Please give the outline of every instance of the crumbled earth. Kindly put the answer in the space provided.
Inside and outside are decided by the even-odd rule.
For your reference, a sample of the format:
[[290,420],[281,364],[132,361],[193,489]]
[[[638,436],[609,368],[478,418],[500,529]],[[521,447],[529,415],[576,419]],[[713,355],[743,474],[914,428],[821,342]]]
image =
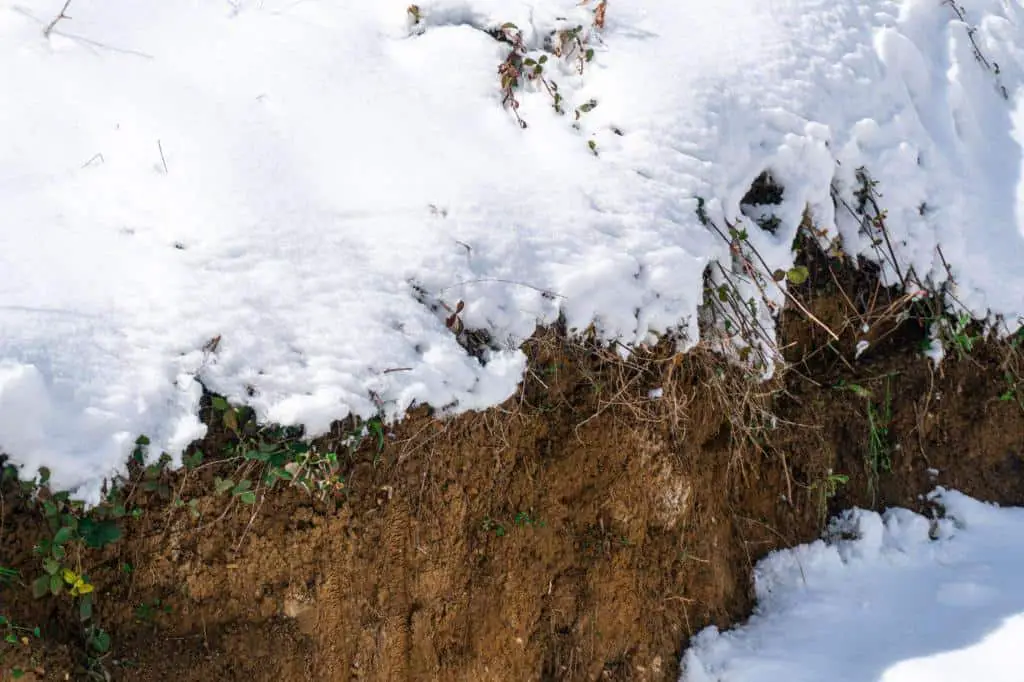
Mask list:
[[[131,489],[130,503],[142,515],[125,519],[122,540],[78,558],[96,588],[96,618],[111,635],[111,652],[88,659],[68,596],[37,599],[16,584],[0,590],[0,612],[43,634],[1,649],[0,670],[23,667],[26,679],[203,680],[673,680],[678,674],[678,658],[689,637],[710,623],[725,627],[744,619],[752,607],[751,568],[767,552],[816,538],[828,514],[849,506],[926,508],[921,496],[939,484],[1004,504],[1024,504],[1024,403],[1017,400],[1007,373],[1020,367],[1007,342],[976,340],[962,358],[953,352],[939,368],[921,355],[922,315],[895,315],[900,296],[877,286],[866,271],[841,270],[824,257],[808,264],[812,278],[794,290],[818,322],[799,311],[784,312],[781,327],[790,368],[764,384],[753,384],[704,349],[677,356],[667,343],[622,359],[616,350],[573,340],[557,329],[546,330],[524,345],[531,365],[520,394],[490,410],[442,420],[423,407],[385,433],[383,448],[371,437],[351,453],[344,446],[345,425],[319,443],[343,453],[344,484],[322,498],[294,486],[258,491],[253,505],[215,492],[215,477],[232,475],[243,463],[227,458],[233,437],[210,408],[211,433],[201,445],[207,463],[189,472],[165,473],[157,490]],[[32,547],[48,532],[40,513],[9,483],[4,490],[0,536],[0,565],[20,570],[26,585],[41,571]],[[854,357],[867,325],[869,349]]]

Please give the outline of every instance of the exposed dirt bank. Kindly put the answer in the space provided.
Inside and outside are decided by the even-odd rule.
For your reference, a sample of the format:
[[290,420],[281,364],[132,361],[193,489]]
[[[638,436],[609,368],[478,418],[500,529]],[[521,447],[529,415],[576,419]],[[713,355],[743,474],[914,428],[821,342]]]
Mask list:
[[[149,479],[140,471],[127,495],[123,538],[101,550],[83,550],[71,558],[95,585],[95,619],[110,636],[110,652],[88,656],[76,610],[67,594],[36,599],[16,581],[0,590],[0,612],[19,624],[41,627],[41,638],[5,645],[0,670],[26,669],[25,679],[79,678],[137,680],[672,680],[686,639],[710,622],[726,627],[750,613],[750,568],[766,552],[815,538],[828,512],[852,505],[921,507],[920,495],[939,484],[1000,503],[1024,503],[1024,404],[1013,391],[1017,357],[1007,343],[974,342],[962,358],[953,353],[937,371],[919,352],[924,333],[920,316],[885,313],[899,298],[853,270],[835,279],[822,259],[810,265],[812,279],[796,291],[810,311],[841,338],[837,341],[801,313],[785,313],[782,339],[793,368],[767,384],[752,384],[702,350],[680,357],[664,346],[622,360],[613,350],[588,347],[550,329],[526,344],[531,369],[519,395],[489,411],[439,422],[422,408],[385,435],[382,449],[372,435],[349,455],[342,426],[320,448],[345,453],[338,466],[343,481],[321,500],[296,487],[256,488],[253,504],[230,491],[216,494],[217,477],[239,481],[252,462],[227,460],[237,439],[216,409],[205,410],[214,428],[204,444],[205,462],[190,471]],[[25,587],[43,570],[32,547],[51,534],[39,509],[9,480],[3,494],[0,565],[19,570]],[[872,329],[869,350],[854,360],[864,324]],[[237,431],[260,439],[242,413]]]

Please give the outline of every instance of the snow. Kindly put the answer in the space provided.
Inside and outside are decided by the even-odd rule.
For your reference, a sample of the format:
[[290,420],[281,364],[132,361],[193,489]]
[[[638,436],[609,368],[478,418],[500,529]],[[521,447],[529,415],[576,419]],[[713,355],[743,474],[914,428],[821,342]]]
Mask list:
[[[593,23],[592,7],[571,0],[423,0],[421,25],[411,31],[407,0],[72,1],[65,18],[43,35],[65,2],[0,0],[0,90],[8,95],[0,112],[0,330],[0,447],[30,474],[42,464],[53,469],[53,483],[94,498],[102,478],[118,470],[139,433],[173,455],[204,431],[196,415],[202,384],[272,421],[305,425],[312,436],[346,414],[399,416],[416,402],[456,411],[485,408],[512,394],[526,364],[518,345],[537,327],[564,315],[569,325],[634,345],[679,328],[693,345],[705,265],[730,262],[728,247],[695,216],[699,196],[716,224],[743,219],[740,202],[754,179],[768,168],[786,190],[775,235],[752,228],[749,237],[772,269],[792,266],[791,242],[804,209],[850,253],[873,253],[854,221],[833,209],[831,185],[849,202],[861,165],[877,180],[903,266],[938,283],[948,279],[937,245],[955,274],[955,294],[975,315],[1000,314],[1012,321],[1024,311],[1024,154],[1024,35],[1020,0],[962,0],[973,35],[948,5],[932,0],[719,0],[700,4],[647,0],[609,4],[606,27],[588,39],[596,54],[580,76],[569,61],[548,65],[567,101],[568,116],[556,116],[539,86],[519,95],[525,131],[502,106],[497,67],[509,49],[481,30],[514,21],[535,55],[552,29]],[[488,331],[494,341],[481,360],[462,349],[444,321],[460,299],[464,326]],[[573,108],[592,98],[599,104],[572,128]],[[990,68],[974,57],[972,34]]]
[[754,572],[758,606],[748,623],[727,633],[710,627],[697,635],[683,656],[681,682],[818,682],[825,679],[835,682],[1019,682],[1024,656],[1019,644],[1024,633],[1024,591],[1019,582],[1024,555],[1024,508],[1000,508],[982,503],[957,492],[938,489],[931,497],[945,512],[944,518],[931,520],[904,509],[890,509],[882,515],[855,509],[834,520],[830,529],[836,539],[776,552],[759,562]]

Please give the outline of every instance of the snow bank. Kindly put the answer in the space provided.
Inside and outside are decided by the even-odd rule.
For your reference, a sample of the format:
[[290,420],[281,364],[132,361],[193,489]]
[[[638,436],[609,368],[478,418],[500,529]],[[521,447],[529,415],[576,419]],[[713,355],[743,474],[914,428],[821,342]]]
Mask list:
[[[102,477],[118,469],[136,434],[173,453],[204,431],[196,416],[199,381],[270,420],[305,424],[315,434],[348,413],[398,415],[415,402],[464,411],[494,404],[513,392],[525,362],[516,346],[536,328],[564,313],[570,325],[634,344],[676,327],[695,341],[702,272],[713,260],[728,262],[727,246],[696,219],[697,196],[718,223],[741,219],[740,201],[755,178],[768,168],[787,190],[776,235],[753,229],[749,235],[772,269],[791,265],[790,245],[804,206],[853,253],[870,249],[852,221],[835,215],[829,191],[834,182],[848,200],[860,165],[878,180],[901,257],[923,277],[947,278],[935,245],[954,268],[959,298],[978,314],[1024,312],[1024,186],[1022,182],[1024,10],[1018,1],[962,0],[973,35],[947,5],[929,0],[720,0],[700,4],[644,0],[609,4],[605,29],[591,40],[595,55],[579,76],[570,62],[548,65],[566,100],[567,116],[556,116],[542,87],[520,94],[525,131],[501,105],[497,67],[509,49],[482,30],[515,21],[529,47],[539,49],[550,30],[593,22],[591,10],[573,0],[423,0],[421,26],[411,33],[406,1],[236,0],[232,2],[75,0],[47,37],[43,29],[59,12],[64,0],[24,4],[0,0],[0,126],[6,142],[0,148],[0,447],[29,471],[48,464],[55,484],[94,494]],[[487,329],[494,341],[480,360],[464,351],[444,321],[460,299],[466,327]],[[599,104],[573,127],[573,109],[592,99]],[[984,54],[976,60],[970,35]]]
[[957,492],[939,490],[933,498],[946,509],[946,518],[935,523],[904,509],[892,509],[881,515],[854,509],[833,522],[831,530],[838,539],[772,553],[755,568],[758,607],[748,624],[727,633],[711,627],[698,634],[684,655],[681,682],[819,682],[826,679],[835,682],[1019,682],[1024,658],[1019,644],[1024,633],[1024,592],[1020,584],[1020,568],[1024,559],[1024,508],[1001,509],[972,500]]

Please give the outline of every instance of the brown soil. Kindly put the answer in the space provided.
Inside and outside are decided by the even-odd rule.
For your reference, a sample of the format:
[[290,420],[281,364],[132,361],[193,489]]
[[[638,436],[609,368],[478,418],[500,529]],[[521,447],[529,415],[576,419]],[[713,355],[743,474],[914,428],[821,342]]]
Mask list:
[[[97,615],[114,643],[102,666],[116,680],[674,680],[685,641],[708,623],[729,626],[750,613],[750,568],[765,552],[816,538],[827,512],[852,505],[923,507],[919,496],[939,484],[1002,503],[1024,503],[1024,408],[998,397],[1005,391],[1006,346],[983,342],[964,359],[949,358],[939,371],[919,356],[920,325],[884,314],[890,291],[873,300],[871,278],[849,272],[832,286],[823,260],[812,265],[814,286],[799,293],[813,313],[842,337],[827,351],[825,332],[801,314],[786,313],[782,327],[793,369],[766,385],[752,386],[701,349],[681,357],[662,347],[622,360],[612,350],[589,347],[550,329],[527,344],[531,368],[520,394],[498,408],[443,421],[420,409],[392,430],[381,453],[369,442],[348,460],[343,494],[322,502],[295,488],[273,490],[248,507],[212,493],[214,475],[229,475],[239,463],[210,464],[187,477],[167,475],[165,481],[186,500],[196,499],[201,519],[154,492],[132,493],[144,516],[125,522],[125,538],[82,559],[97,591]],[[0,670],[16,664],[36,670],[22,679],[85,679],[80,630],[65,598],[32,599],[27,590],[0,589],[0,612],[43,629],[43,639],[7,649]],[[8,485],[0,530],[0,565],[19,568],[28,583],[40,571],[31,546],[47,533],[40,516]],[[869,402],[882,412],[887,389],[892,398],[888,437],[891,472],[868,473]],[[858,314],[870,323],[876,343],[853,362]],[[222,452],[229,436],[215,427],[202,447],[206,453]],[[829,470],[851,477],[830,500],[826,495]]]

